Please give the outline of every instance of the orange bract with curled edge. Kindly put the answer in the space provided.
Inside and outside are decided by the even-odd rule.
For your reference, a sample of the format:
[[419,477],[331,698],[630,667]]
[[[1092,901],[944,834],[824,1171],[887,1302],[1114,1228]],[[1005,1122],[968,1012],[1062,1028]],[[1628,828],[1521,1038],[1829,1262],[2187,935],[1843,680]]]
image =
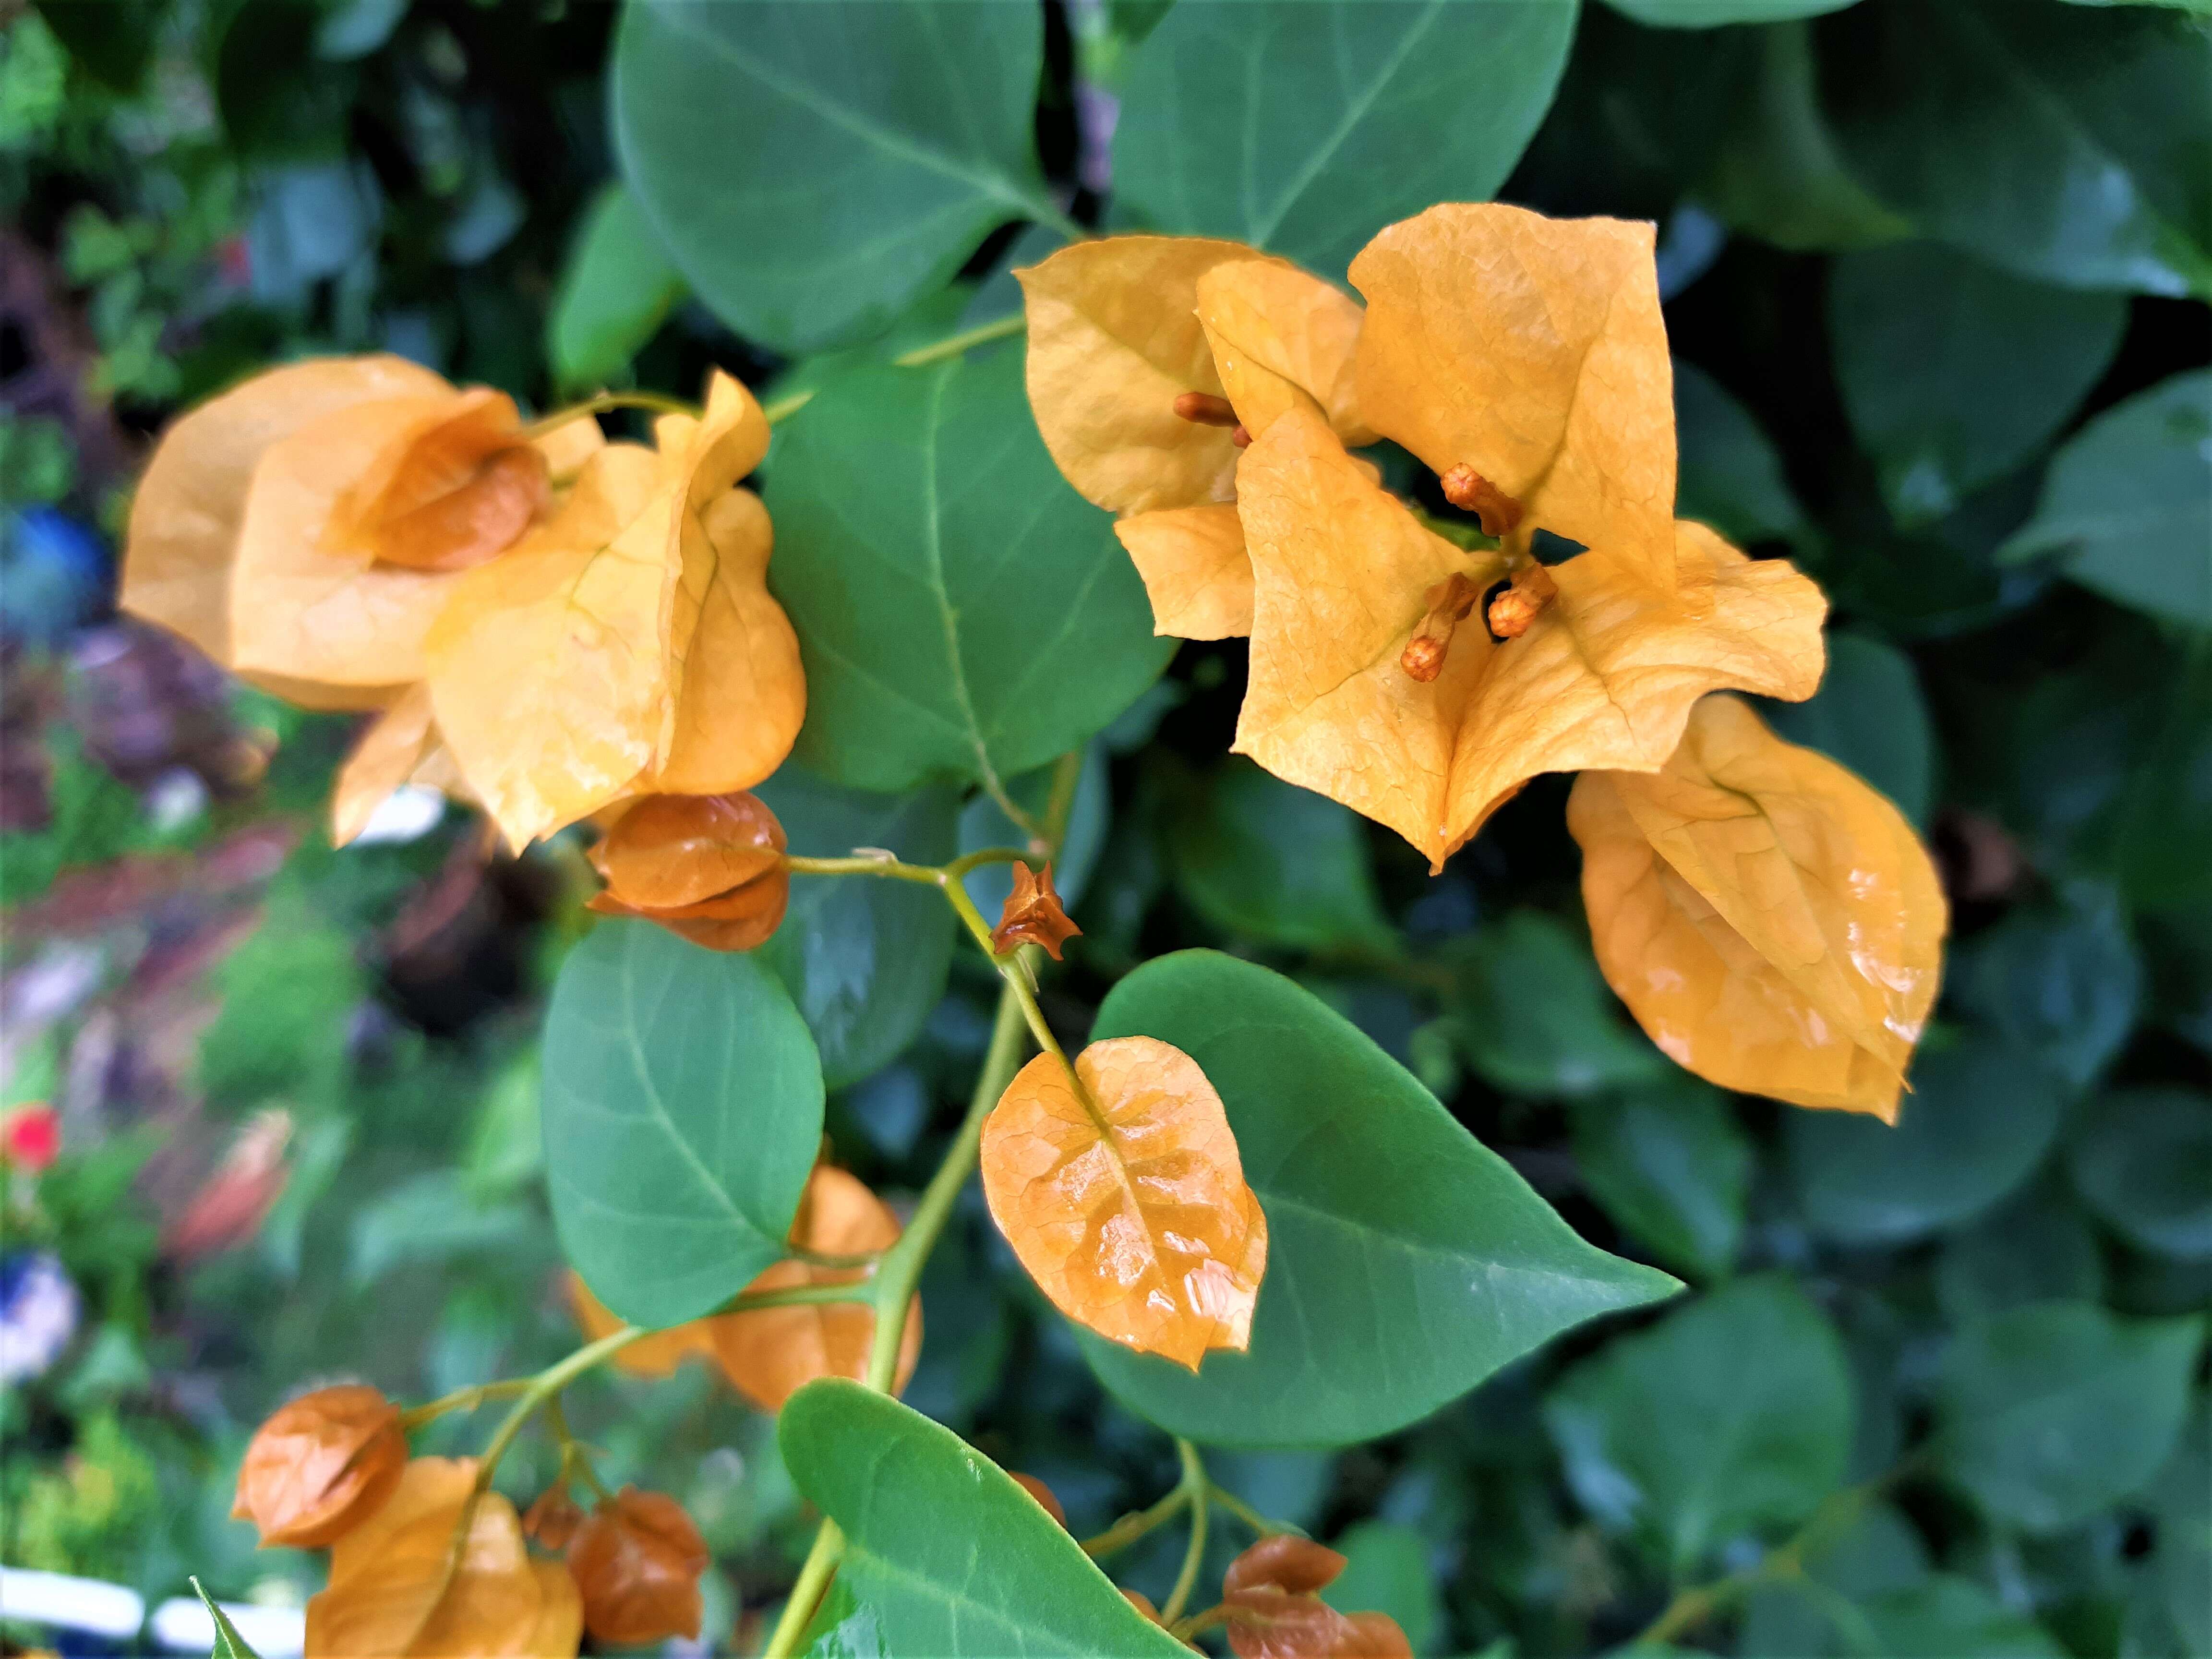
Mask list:
[[598,1641],[624,1646],[697,1634],[703,1607],[699,1581],[712,1558],[684,1509],[667,1495],[625,1486],[617,1496],[599,1504],[577,1528],[567,1547],[568,1568],[580,1592],[584,1624]]
[[1032,872],[1026,862],[1016,861],[1012,866],[1013,888],[1002,906],[1002,916],[989,935],[993,950],[1002,954],[1023,943],[1036,944],[1055,960],[1061,960],[1062,946],[1066,939],[1082,933],[1067,916],[1053,886],[1051,866],[1048,863],[1040,872]]
[[994,1218],[1036,1282],[1060,1312],[1107,1339],[1195,1370],[1209,1348],[1244,1349],[1267,1258],[1267,1227],[1256,1198],[1244,1181],[1238,1151],[1218,1096],[1191,1056],[1153,1037],[1131,1036],[1093,1042],[1075,1059],[1073,1078],[1058,1054],[1040,1054],[1018,1072],[985,1123],[981,1156],[984,1189]]
[[1346,1565],[1346,1556],[1310,1540],[1287,1534],[1262,1538],[1234,1559],[1224,1574],[1223,1605],[1230,1647],[1238,1659],[1411,1659],[1411,1645],[1395,1620],[1381,1613],[1342,1613],[1322,1601],[1317,1593],[1337,1578]]
[[399,1482],[409,1452],[398,1409],[376,1389],[364,1385],[341,1385],[313,1390],[284,1404],[256,1431],[241,1463],[233,1516],[255,1522],[263,1547],[317,1547],[326,1546],[360,1523],[387,1499]]
[[1583,851],[1583,889],[1597,959],[1608,981],[1660,1048],[1685,1067],[1723,1086],[1805,1105],[1862,1111],[1893,1121],[1906,1066],[1937,990],[1947,908],[1933,862],[1895,806],[1826,757],[1778,740],[1741,701],[1717,696],[1698,705],[1677,752],[1657,775],[1591,772],[1578,779],[1568,808],[1568,825]]
[[649,919],[707,948],[725,951],[754,950],[773,935],[787,907],[790,878],[781,856],[787,843],[781,824],[766,805],[748,793],[708,796],[648,795],[630,805],[588,855],[608,886],[588,902],[593,911]]

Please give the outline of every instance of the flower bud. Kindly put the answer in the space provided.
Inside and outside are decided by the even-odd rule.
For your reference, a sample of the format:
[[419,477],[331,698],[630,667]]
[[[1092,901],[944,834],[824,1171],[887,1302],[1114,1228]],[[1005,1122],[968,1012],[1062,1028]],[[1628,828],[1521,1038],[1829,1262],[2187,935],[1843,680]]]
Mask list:
[[568,1566],[582,1595],[585,1626],[597,1640],[617,1645],[630,1645],[697,1633],[703,1609],[698,1580],[711,1559],[702,1538],[681,1506],[666,1495],[625,1486],[617,1496],[601,1504],[577,1530],[568,1548]]
[[343,1385],[314,1390],[283,1406],[257,1431],[242,1462],[233,1516],[256,1523],[263,1547],[317,1547],[327,1546],[365,1521],[385,1503],[398,1483],[409,1452],[398,1408],[374,1387]]
[[1038,944],[1055,960],[1061,960],[1061,947],[1066,939],[1082,933],[1067,916],[1053,884],[1051,866],[1048,862],[1041,873],[1032,873],[1027,863],[1017,861],[1012,866],[1013,887],[1004,904],[1000,920],[990,934],[993,949],[1001,954],[1024,942]]
[[61,1150],[60,1116],[51,1105],[41,1103],[26,1105],[9,1112],[0,1122],[0,1159],[35,1175],[51,1165]]
[[1346,1564],[1343,1554],[1291,1534],[1262,1538],[1232,1561],[1224,1577],[1224,1605],[1229,1644],[1237,1659],[1411,1659],[1410,1644],[1395,1620],[1380,1613],[1343,1613],[1321,1600],[1316,1592],[1334,1580]]
[[570,1497],[564,1480],[543,1492],[521,1517],[524,1534],[550,1551],[565,1550],[585,1520],[584,1513]]
[[608,886],[589,903],[593,911],[650,919],[702,946],[720,951],[754,950],[773,935],[788,905],[789,874],[781,860],[786,837],[773,812],[753,794],[738,792],[714,796],[647,795],[632,804],[588,855]]

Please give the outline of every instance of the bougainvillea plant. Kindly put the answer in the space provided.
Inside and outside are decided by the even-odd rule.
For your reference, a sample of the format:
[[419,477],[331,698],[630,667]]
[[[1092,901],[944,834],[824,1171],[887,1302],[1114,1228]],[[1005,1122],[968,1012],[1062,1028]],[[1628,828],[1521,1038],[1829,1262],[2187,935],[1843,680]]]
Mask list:
[[[1086,743],[1139,696],[1164,660],[1155,637],[1250,637],[1237,751],[1398,831],[1439,870],[1531,776],[1569,771],[1590,931],[1605,977],[1666,1055],[1711,1082],[1807,1107],[1894,1118],[1938,978],[1946,905],[1927,853],[1895,806],[1837,763],[1778,738],[1737,693],[1803,700],[1821,678],[1823,596],[1806,575],[1674,517],[1674,410],[1650,225],[1447,202],[1381,229],[1348,267],[1358,298],[1242,243],[1139,234],[1078,240],[1021,272],[1026,313],[763,405],[719,370],[696,406],[617,392],[525,421],[510,399],[383,356],[313,360],[272,370],[185,416],[156,453],[132,510],[124,602],[259,684],[313,707],[373,710],[331,808],[339,842],[408,783],[471,802],[513,848],[561,835],[586,840],[607,915],[566,964],[547,1018],[544,1110],[549,1176],[584,1345],[550,1369],[407,1407],[352,1384],[296,1398],[262,1427],[240,1471],[238,1506],[269,1541],[332,1552],[307,1630],[311,1656],[555,1652],[696,1632],[706,1548],[668,1496],[605,1487],[560,1411],[563,1385],[602,1363],[659,1375],[696,1352],[781,1423],[785,1461],[824,1518],[767,1651],[858,1620],[896,1652],[1170,1652],[1217,1627],[1240,1656],[1410,1653],[1395,1624],[1319,1600],[1342,1560],[1268,1522],[1208,1480],[1197,1444],[1381,1436],[1592,1316],[1667,1298],[1675,1281],[1590,1246],[1368,1038],[1289,979],[1212,951],[1171,953],[1122,977],[1085,1047],[1063,1046],[1038,997],[1073,928],[1053,884]],[[911,1214],[901,1218],[823,1154],[823,1021],[757,959],[807,885],[896,883],[935,890],[1004,986],[967,1118]],[[963,1186],[979,1174],[992,1219],[1114,1393],[1180,1441],[1187,1476],[1150,1510],[1079,1545],[1042,1492],[896,1401],[922,1340],[920,1273]],[[950,773],[994,801],[1018,838],[934,864],[866,847],[794,844],[757,787],[794,750],[838,781],[880,787]],[[1034,459],[1041,447],[1127,549],[1070,580],[1024,544],[958,550],[972,584],[948,573],[964,494],[1033,490],[1038,523],[1085,512]],[[1191,1549],[1164,1604],[1117,1593],[1100,1564],[1154,1527],[1182,1522]],[[513,1402],[476,1457],[410,1457],[408,1429],[496,1398]],[[493,1483],[507,1447],[534,1428],[561,1443],[560,1476],[522,1512]],[[1212,1599],[1196,1581],[1212,1510],[1258,1533]],[[1372,458],[1386,441],[1415,458],[1446,506],[1425,510]],[[652,412],[651,443],[609,439],[597,417],[622,404]],[[988,426],[1024,371],[1035,434]],[[1004,864],[1013,885],[994,919],[965,878]],[[769,587],[786,526],[810,567]],[[1041,810],[1008,781],[1048,764]]]

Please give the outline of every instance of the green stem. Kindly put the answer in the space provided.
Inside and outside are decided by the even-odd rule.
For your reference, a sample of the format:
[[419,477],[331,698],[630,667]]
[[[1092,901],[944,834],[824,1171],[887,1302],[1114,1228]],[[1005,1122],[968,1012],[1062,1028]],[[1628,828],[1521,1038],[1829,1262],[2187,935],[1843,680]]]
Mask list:
[[576,420],[622,408],[635,408],[662,414],[699,415],[698,407],[672,398],[644,392],[611,392],[601,393],[584,402],[553,411],[523,428],[519,435],[522,442],[532,442]]
[[1025,314],[1018,312],[895,356],[892,361],[899,368],[917,368],[962,354],[976,346],[1021,333],[1026,327]]
[[1106,1531],[1082,1542],[1080,1547],[1094,1559],[1114,1553],[1139,1540],[1179,1514],[1190,1500],[1190,1490],[1179,1480],[1175,1488],[1147,1509],[1122,1516]]
[[794,874],[831,875],[860,875],[900,879],[927,884],[941,884],[945,872],[937,866],[908,865],[890,855],[873,856],[857,854],[843,857],[811,857],[786,854],[783,860],[785,869]]
[[564,1482],[572,1478],[580,1479],[599,1503],[609,1501],[611,1495],[598,1476],[586,1448],[571,1432],[560,1397],[549,1398],[543,1410],[547,1425],[561,1449],[561,1478]]
[[1761,1585],[1802,1577],[1806,1557],[1815,1554],[1856,1519],[1865,1504],[1911,1467],[1915,1460],[1910,1459],[1869,1481],[1831,1494],[1792,1537],[1752,1565],[1707,1583],[1682,1589],[1631,1645],[1664,1645]]
[[1302,1528],[1263,1516],[1249,1505],[1218,1485],[1209,1481],[1208,1495],[1212,1502],[1218,1504],[1262,1537],[1286,1534],[1303,1537],[1306,1535]]
[[[498,1427],[482,1455],[475,1485],[477,1495],[489,1490],[498,1463],[520,1431],[543,1403],[575,1379],[632,1343],[653,1333],[642,1328],[628,1325],[580,1349],[526,1381],[519,1399]],[[465,1513],[459,1535],[465,1537],[469,1516]]]
[[842,1534],[833,1521],[824,1518],[764,1651],[764,1659],[787,1659],[797,1651],[797,1646],[828,1588],[842,1553]]
[[817,1251],[793,1244],[787,1244],[786,1257],[810,1266],[832,1270],[859,1270],[872,1268],[881,1258],[883,1251],[874,1250],[847,1255]]
[[823,1284],[808,1284],[761,1291],[742,1293],[716,1310],[716,1316],[738,1315],[784,1307],[868,1302],[873,1299],[868,1282],[864,1280]]
[[1191,1531],[1183,1561],[1168,1601],[1160,1609],[1160,1623],[1171,1627],[1182,1615],[1195,1586],[1204,1555],[1207,1532],[1209,1482],[1194,1445],[1179,1437],[1176,1443],[1183,1469],[1182,1484],[1189,1490],[1191,1504]]
[[475,1410],[489,1400],[519,1394],[529,1387],[531,1378],[518,1378],[491,1382],[457,1390],[427,1403],[402,1411],[401,1424],[403,1430],[411,1430],[454,1410]]

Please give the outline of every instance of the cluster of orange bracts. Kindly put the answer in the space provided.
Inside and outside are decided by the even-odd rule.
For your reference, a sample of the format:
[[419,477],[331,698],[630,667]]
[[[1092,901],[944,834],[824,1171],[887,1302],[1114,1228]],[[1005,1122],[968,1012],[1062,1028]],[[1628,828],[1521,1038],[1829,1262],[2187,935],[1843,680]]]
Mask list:
[[263,1545],[331,1550],[328,1586],[308,1602],[307,1650],[329,1659],[380,1659],[460,1653],[574,1655],[586,1630],[598,1641],[626,1645],[697,1632],[702,1609],[699,1580],[711,1559],[694,1525],[671,1498],[628,1488],[583,1511],[568,1498],[564,1479],[520,1516],[507,1498],[480,1484],[476,1460],[410,1456],[399,1409],[373,1387],[343,1385],[317,1389],[283,1406],[258,1430],[242,1462],[234,1515],[257,1525]]

